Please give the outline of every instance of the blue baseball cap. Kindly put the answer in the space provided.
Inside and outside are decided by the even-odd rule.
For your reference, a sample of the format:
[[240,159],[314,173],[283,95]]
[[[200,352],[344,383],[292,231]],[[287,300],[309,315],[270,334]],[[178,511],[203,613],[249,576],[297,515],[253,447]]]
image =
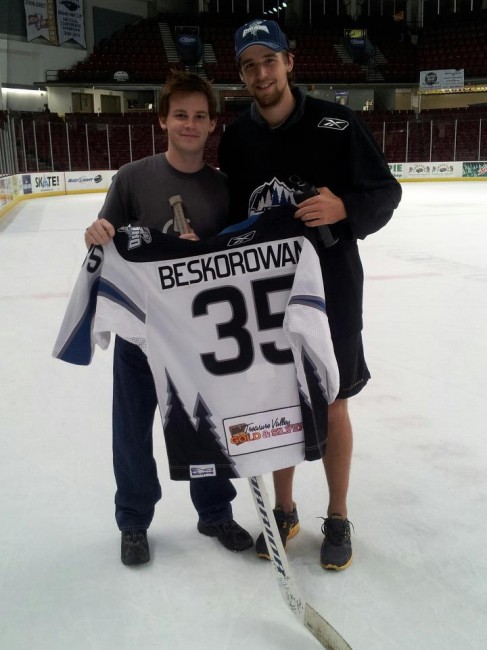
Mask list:
[[236,61],[238,60],[244,51],[249,47],[253,45],[261,45],[277,52],[289,50],[289,44],[287,39],[280,27],[275,21],[269,20],[253,20],[238,28],[234,37]]

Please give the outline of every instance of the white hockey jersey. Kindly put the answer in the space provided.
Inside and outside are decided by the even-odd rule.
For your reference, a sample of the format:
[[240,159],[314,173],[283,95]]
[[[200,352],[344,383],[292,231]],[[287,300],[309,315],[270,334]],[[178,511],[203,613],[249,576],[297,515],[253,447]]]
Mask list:
[[75,364],[90,364],[96,342],[106,349],[111,332],[140,345],[146,353],[154,377],[162,419],[171,479],[177,480],[208,476],[249,477],[322,457],[326,443],[327,406],[337,395],[339,378],[329,330],[319,260],[301,222],[292,218],[289,208],[273,208],[206,241],[188,241],[145,228],[122,228],[108,245],[90,248],[75,287],[52,355]]

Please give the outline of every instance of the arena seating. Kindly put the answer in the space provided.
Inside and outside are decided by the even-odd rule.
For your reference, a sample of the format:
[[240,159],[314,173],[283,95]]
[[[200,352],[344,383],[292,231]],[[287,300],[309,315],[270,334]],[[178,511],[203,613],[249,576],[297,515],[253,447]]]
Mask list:
[[417,114],[413,111],[377,111],[360,113],[361,117],[371,130],[374,137],[390,162],[402,161],[415,162],[467,160],[481,160],[487,158],[487,129],[482,128],[483,122],[487,117],[487,106],[474,107],[460,109],[438,110],[427,110]]
[[[406,28],[404,22],[397,23],[390,17],[368,17],[355,22],[341,17],[329,18],[326,27],[286,23],[285,28],[290,40],[296,43],[296,74],[302,83],[357,83],[366,81],[370,70],[380,73],[386,82],[408,83],[417,81],[420,70],[464,67],[466,77],[487,76],[487,10],[476,17],[457,15],[454,22],[440,23],[440,27],[425,27],[414,34]],[[204,54],[202,73],[217,83],[240,83],[235,65],[233,46],[233,31],[244,17],[199,14],[198,16],[160,16],[130,25],[98,44],[92,54],[72,68],[58,70],[58,80],[67,82],[84,81],[102,82],[113,81],[116,72],[125,71],[132,82],[162,84],[171,70],[184,67],[177,61],[169,61],[161,34],[161,24],[167,24],[174,37],[177,28],[186,24],[198,27],[203,42],[212,54],[211,58]],[[343,42],[344,28],[354,26],[367,28],[372,53],[368,61],[361,65],[352,62],[346,55],[336,53]]]
[[115,73],[120,71],[127,72],[129,81],[162,84],[169,73],[171,69],[181,69],[182,65],[177,62],[169,63],[164,48],[158,22],[152,18],[138,22],[134,25],[128,25],[108,39],[95,46],[93,53],[84,61],[79,63],[71,69],[63,69],[58,71],[58,80],[71,82],[76,81],[82,82],[87,81],[101,82],[113,81]]
[[[285,30],[296,52],[295,75],[298,82],[309,85],[329,83],[346,86],[366,82],[372,69],[384,82],[403,84],[417,83],[420,70],[464,67],[466,80],[487,78],[487,10],[473,14],[469,12],[428,20],[423,28],[413,33],[404,22],[381,16],[364,17],[355,22],[342,16],[329,16],[305,26],[296,22],[286,21]],[[233,35],[235,28],[249,17],[236,14],[200,14],[188,16],[161,15],[129,25],[97,45],[91,55],[71,69],[58,70],[58,82],[93,83],[113,82],[116,71],[126,71],[130,82],[160,86],[173,69],[183,69],[183,65],[166,51],[160,25],[166,25],[173,37],[179,28],[188,25],[198,29],[206,48],[200,73],[218,84],[241,84],[234,60]],[[20,167],[75,170],[105,168],[116,169],[122,164],[164,149],[166,140],[154,112],[131,112],[123,114],[97,114],[73,113],[63,116],[40,114],[16,116],[15,127],[21,155]],[[454,109],[391,112],[376,110],[361,114],[389,161],[474,160],[487,157],[487,106]],[[343,48],[344,28],[364,26],[372,47],[370,60],[365,64],[354,63]],[[216,166],[218,143],[225,125],[234,119],[236,113],[222,113],[216,130],[208,140],[207,160]]]
[[[54,114],[46,116],[39,113],[18,114],[13,121],[16,134],[19,169],[23,171],[63,170],[118,169],[121,165],[164,150],[167,145],[166,136],[159,126],[156,113],[142,113],[136,114],[96,114],[76,113],[66,114],[64,120]],[[419,115],[412,111],[384,111],[360,112],[359,116],[366,123],[389,162],[418,162],[487,159],[487,105],[458,109],[422,111]],[[215,130],[208,140],[205,159],[211,164],[217,166],[218,162],[217,154],[219,141],[226,125],[233,121],[235,114],[228,112],[220,115]]]

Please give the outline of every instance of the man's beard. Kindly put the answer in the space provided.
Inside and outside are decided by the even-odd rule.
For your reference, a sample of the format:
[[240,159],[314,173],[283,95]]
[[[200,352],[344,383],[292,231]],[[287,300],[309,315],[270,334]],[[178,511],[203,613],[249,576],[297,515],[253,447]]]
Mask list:
[[272,92],[266,94],[260,97],[254,94],[254,98],[258,107],[260,107],[264,109],[274,107],[278,105],[282,99],[284,95],[285,91],[285,87],[281,89],[275,86]]

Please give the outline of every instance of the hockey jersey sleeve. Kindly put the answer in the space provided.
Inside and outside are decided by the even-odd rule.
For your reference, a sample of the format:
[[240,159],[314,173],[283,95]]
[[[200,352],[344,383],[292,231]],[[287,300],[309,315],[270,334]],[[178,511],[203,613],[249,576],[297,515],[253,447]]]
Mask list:
[[[79,365],[90,365],[96,345],[105,350],[110,342],[110,332],[116,333],[124,339],[144,347],[145,341],[145,294],[144,285],[135,274],[130,273],[126,261],[116,253],[115,244],[111,241],[103,246],[92,246],[88,252],[71,295],[53,351],[53,356],[67,362]],[[131,229],[138,232],[143,229]],[[106,257],[110,261],[105,264]]]
[[334,401],[339,389],[339,371],[335,356],[326,309],[326,303],[320,269],[319,259],[309,239],[305,237],[284,317],[283,330],[290,344],[293,357],[304,430],[306,434],[305,460],[319,460],[326,450],[328,410],[328,405]]
[[94,352],[96,343],[103,349],[107,349],[110,342],[110,331],[95,333],[93,329],[104,254],[102,246],[92,246],[87,254],[70,297],[68,304],[54,347],[52,355],[57,358],[76,365],[90,365]]
[[310,241],[306,237],[303,242],[303,247],[296,271],[284,317],[283,328],[292,350],[299,388],[311,405],[312,399],[308,386],[309,380],[306,376],[305,359],[314,369],[315,377],[319,379],[323,394],[328,404],[334,401],[339,389],[339,373],[334,351],[326,310],[326,303],[320,271],[319,260]]

